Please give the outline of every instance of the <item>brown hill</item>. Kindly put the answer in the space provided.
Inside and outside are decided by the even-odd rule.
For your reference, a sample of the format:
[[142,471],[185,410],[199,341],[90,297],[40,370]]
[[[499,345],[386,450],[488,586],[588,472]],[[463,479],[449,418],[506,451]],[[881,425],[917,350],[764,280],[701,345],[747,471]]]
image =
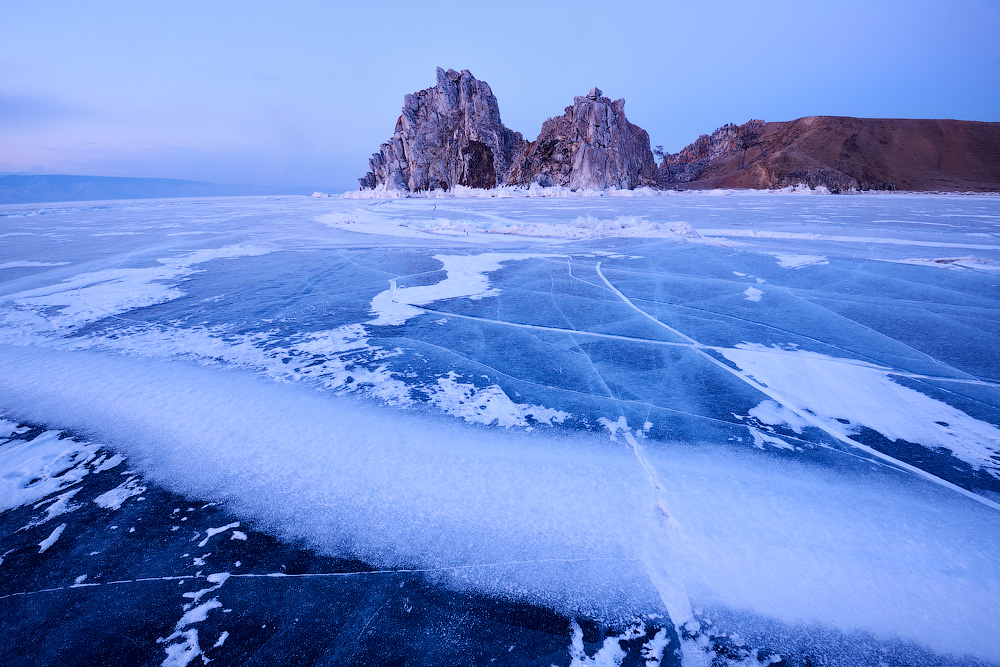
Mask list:
[[1000,191],[1000,123],[950,120],[868,119],[845,117],[816,116],[785,122],[751,121],[743,125],[726,125],[709,135],[704,135],[677,154],[666,154],[660,167],[660,181],[667,186],[689,189],[718,188],[777,188],[804,183],[813,187],[824,186],[835,192],[866,190],[954,191]]

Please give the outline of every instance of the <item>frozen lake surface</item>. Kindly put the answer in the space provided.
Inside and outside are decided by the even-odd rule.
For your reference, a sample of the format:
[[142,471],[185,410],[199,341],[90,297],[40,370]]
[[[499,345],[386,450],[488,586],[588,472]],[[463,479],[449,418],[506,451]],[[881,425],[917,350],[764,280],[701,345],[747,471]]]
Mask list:
[[0,206],[0,629],[4,664],[294,664],[853,665],[1000,664],[1000,197],[902,194],[823,196],[789,193],[713,192],[625,197],[358,200],[262,197]]

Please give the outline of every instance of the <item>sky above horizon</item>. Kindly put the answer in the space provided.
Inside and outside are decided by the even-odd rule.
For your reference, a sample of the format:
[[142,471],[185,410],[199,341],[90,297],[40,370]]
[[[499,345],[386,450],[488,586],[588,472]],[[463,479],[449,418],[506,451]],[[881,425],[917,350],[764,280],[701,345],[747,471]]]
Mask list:
[[435,85],[435,67],[466,69],[492,86],[505,125],[534,140],[543,123],[596,84],[611,98],[625,98],[628,120],[648,130],[652,143],[673,152],[723,124],[757,118],[775,122],[811,115],[1000,120],[1000,3],[995,0],[843,0],[837,3],[705,1],[537,3],[518,0],[492,5],[457,2],[414,3],[228,2],[127,3],[110,0],[95,3],[0,0],[6,31],[0,46],[0,172],[150,177],[335,189],[356,188],[371,155],[392,133],[404,94]]

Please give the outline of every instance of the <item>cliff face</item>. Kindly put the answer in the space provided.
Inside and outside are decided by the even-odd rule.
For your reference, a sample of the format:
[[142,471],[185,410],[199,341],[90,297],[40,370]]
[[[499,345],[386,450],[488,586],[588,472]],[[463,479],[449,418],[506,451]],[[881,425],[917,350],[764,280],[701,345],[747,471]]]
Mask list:
[[547,119],[537,139],[528,146],[516,176],[516,182],[524,184],[534,182],[544,185],[561,185],[576,189],[632,189],[645,185],[655,185],[657,172],[647,132],[625,119],[623,99],[613,101],[603,95],[601,89],[593,88],[588,95],[575,97],[573,106],[567,107],[563,116]]
[[610,101],[595,87],[588,96],[576,97],[563,116],[547,119],[537,140],[529,143],[502,124],[495,96],[486,83],[476,80],[469,72],[437,69],[437,86],[405,96],[403,109],[392,138],[369,160],[371,171],[359,180],[362,188],[383,187],[390,190],[419,191],[461,185],[486,189],[501,185],[525,185],[535,182],[545,185],[563,185],[575,189],[633,188],[643,185],[656,185],[656,169],[647,133],[626,120],[623,100]]
[[777,188],[804,183],[812,187],[823,186],[834,192],[869,190],[966,191],[1000,191],[1000,123],[947,120],[865,119],[842,117],[809,117],[787,122],[771,123],[752,121],[740,126],[728,125],[704,136],[678,153],[666,156],[659,170],[661,183],[684,188]]
[[383,183],[388,189],[413,191],[452,187],[457,184],[481,188],[490,188],[508,181],[514,158],[522,153],[525,142],[520,134],[507,129],[501,121],[497,101],[487,83],[478,80],[467,70],[459,72],[437,68],[437,86],[405,96],[402,112],[392,136],[369,161],[371,171],[360,181],[362,187],[372,188]]

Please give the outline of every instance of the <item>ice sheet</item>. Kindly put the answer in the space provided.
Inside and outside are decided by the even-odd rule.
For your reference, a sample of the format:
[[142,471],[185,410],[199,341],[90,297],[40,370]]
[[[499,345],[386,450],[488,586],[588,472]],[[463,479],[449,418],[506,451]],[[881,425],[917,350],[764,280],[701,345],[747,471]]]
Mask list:
[[[809,196],[722,191],[651,196],[508,196],[397,199],[261,198],[4,207],[4,269],[0,280],[0,415],[104,439],[141,468],[103,496],[109,507],[137,500],[146,477],[208,502],[228,500],[234,512],[282,537],[382,566],[448,567],[447,585],[520,598],[569,612],[619,619],[666,611],[681,622],[702,607],[749,621],[866,632],[887,641],[910,640],[934,650],[998,660],[997,520],[1000,420],[1000,298],[991,266],[1000,260],[1000,198],[908,195]],[[0,508],[43,502],[47,521],[71,512],[74,479],[122,461],[96,455],[97,445],[40,435],[26,448],[11,421],[0,424]],[[180,660],[202,650],[187,624],[163,648]]]

